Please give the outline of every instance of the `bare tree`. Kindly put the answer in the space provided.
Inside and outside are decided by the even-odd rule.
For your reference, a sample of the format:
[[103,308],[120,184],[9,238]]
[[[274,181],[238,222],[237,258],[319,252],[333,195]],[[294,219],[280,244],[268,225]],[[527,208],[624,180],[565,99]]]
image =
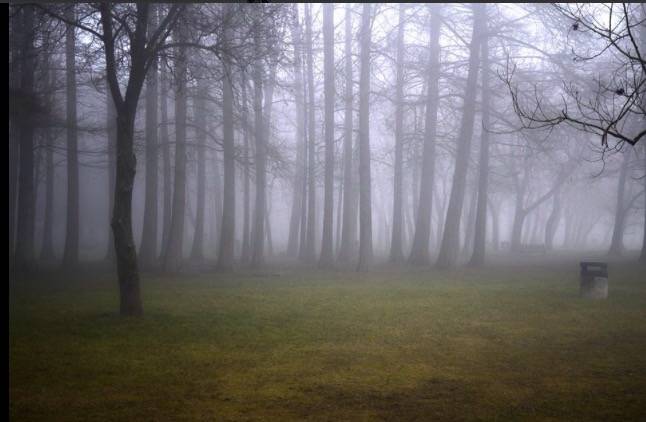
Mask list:
[[334,5],[326,2],[323,6],[324,59],[325,123],[325,145],[324,206],[322,243],[319,267],[328,268],[332,266],[334,261],[333,244],[333,224],[334,170],[334,54],[333,46],[334,40],[333,10]]
[[360,188],[359,203],[360,234],[359,255],[357,270],[362,271],[367,270],[371,263],[373,255],[372,234],[371,176],[370,151],[369,114],[370,86],[370,57],[372,14],[371,4],[365,3],[362,7],[362,16],[360,42],[360,69],[359,104],[359,184]]
[[439,42],[442,17],[441,16],[441,6],[435,4],[431,9],[429,48],[430,52],[429,63],[427,73],[425,115],[425,126],[420,185],[414,237],[409,258],[410,263],[416,265],[427,265],[430,259],[429,252],[429,245],[433,192],[435,161],[435,142],[437,126],[438,99],[439,95],[438,86],[440,74],[440,47]]

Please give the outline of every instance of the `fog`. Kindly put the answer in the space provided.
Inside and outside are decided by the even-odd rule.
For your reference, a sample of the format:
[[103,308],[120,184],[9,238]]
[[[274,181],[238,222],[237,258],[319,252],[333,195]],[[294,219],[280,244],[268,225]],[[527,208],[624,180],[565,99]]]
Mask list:
[[[140,362],[127,353],[149,356],[120,379],[130,398],[145,401],[147,419],[307,419],[318,416],[328,419],[457,420],[468,414],[477,419],[523,419],[531,406],[532,417],[633,419],[643,416],[643,402],[627,398],[623,391],[644,391],[643,362],[643,265],[646,261],[646,7],[639,3],[499,4],[420,4],[16,3],[9,5],[9,221],[12,416],[51,415],[54,398],[33,404],[24,391],[63,391],[68,419],[107,419],[115,415],[102,407],[87,409],[78,391],[101,403],[109,397],[110,355],[122,366]],[[552,412],[555,399],[537,386],[571,382],[581,356],[592,356],[580,377],[611,387],[617,373],[638,375],[606,403]],[[165,387],[144,393],[130,382],[166,373],[191,406],[169,409]],[[436,394],[439,387],[468,398],[486,378],[503,384],[507,395],[466,404]],[[58,368],[57,364],[36,363],[43,350],[68,354],[46,358],[55,363],[74,357],[60,377],[30,374],[35,367]],[[151,341],[182,356],[171,361],[149,359]],[[212,382],[230,395],[205,398],[193,392]],[[606,392],[581,384],[562,388],[591,397],[605,397]],[[539,404],[525,405],[518,385],[531,385]],[[516,361],[535,370],[533,382],[517,379]],[[589,355],[589,346],[602,345],[607,354]],[[143,414],[124,410],[123,419],[140,420]],[[607,299],[606,305],[586,305],[588,297]],[[96,389],[82,384],[96,370]],[[304,396],[317,397],[318,406],[299,402]],[[207,376],[209,365],[220,365],[217,376]],[[91,359],[77,344],[98,351]]]

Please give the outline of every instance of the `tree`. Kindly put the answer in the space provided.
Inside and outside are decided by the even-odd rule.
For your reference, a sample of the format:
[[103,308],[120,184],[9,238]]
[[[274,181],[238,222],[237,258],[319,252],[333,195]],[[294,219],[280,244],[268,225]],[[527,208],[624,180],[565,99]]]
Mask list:
[[254,112],[255,148],[256,182],[256,190],[254,220],[254,233],[251,252],[251,261],[250,263],[252,267],[259,267],[264,264],[264,245],[265,235],[264,231],[266,200],[265,199],[266,175],[266,160],[265,129],[262,103],[263,95],[263,80],[264,68],[260,52],[262,51],[261,42],[261,31],[259,27],[259,22],[256,20],[254,24],[254,41],[256,52],[256,57],[253,69],[254,96],[253,101]]
[[626,219],[627,210],[625,196],[626,181],[629,169],[630,151],[622,153],[623,159],[618,179],[617,194],[614,219],[612,239],[608,254],[612,256],[620,256],[624,254],[625,248],[623,241]]
[[334,40],[333,11],[334,5],[326,2],[323,6],[324,57],[325,123],[325,176],[323,227],[323,231],[321,253],[319,263],[319,267],[324,268],[328,268],[332,266],[334,261],[333,246],[333,221],[334,155],[334,54],[333,46]]
[[[223,86],[223,121],[224,171],[224,183],[223,208],[218,260],[218,268],[222,270],[229,270],[233,269],[234,253],[235,217],[235,173],[233,115],[233,79],[232,68],[226,54],[222,62],[224,73],[222,82]],[[225,52],[230,42],[230,33],[231,29],[227,27],[224,32]],[[228,4],[225,8],[227,16],[232,16],[234,10],[232,5]]]
[[459,248],[460,219],[462,212],[471,145],[475,113],[476,84],[479,66],[479,54],[481,38],[485,30],[486,17],[484,4],[473,4],[473,31],[469,49],[469,56],[467,80],[465,91],[462,117],[458,137],[458,142],[453,179],[441,245],[436,265],[440,268],[446,268],[455,265],[458,256]]
[[[157,246],[158,206],[157,196],[158,188],[158,114],[158,58],[154,56],[146,77],[145,110],[145,157],[146,161],[145,170],[145,200],[142,239],[140,249],[140,259],[142,267],[151,269],[157,258]],[[153,30],[157,26],[156,17],[156,9],[154,5],[150,14],[150,26]]]
[[370,4],[364,3],[362,10],[362,16],[360,42],[360,76],[359,99],[359,184],[360,188],[359,201],[360,236],[359,253],[357,269],[363,271],[368,269],[372,260],[373,251],[372,238],[372,219],[370,145],[369,122],[370,76],[370,56],[372,13]]
[[[75,54],[76,44],[75,27],[68,23],[66,33],[66,102],[67,124],[67,218],[65,244],[63,259],[63,267],[69,269],[77,265],[78,261],[79,245],[79,182],[78,149],[77,110],[76,79],[76,67]],[[75,10],[73,5],[66,9],[66,18],[71,21],[75,21]]]
[[308,122],[308,204],[307,227],[306,242],[304,255],[305,261],[312,262],[315,260],[316,222],[316,168],[315,157],[316,141],[315,128],[314,99],[313,57],[312,48],[312,27],[311,4],[305,4],[306,39],[307,84],[308,90],[308,102],[307,106],[308,114],[307,118]]
[[345,85],[344,144],[343,157],[344,161],[343,184],[343,217],[341,241],[338,257],[338,262],[347,262],[352,259],[355,254],[356,242],[356,228],[355,185],[354,176],[355,170],[353,150],[353,115],[354,111],[353,86],[352,41],[352,6],[347,2],[345,13]]
[[393,218],[391,242],[390,257],[390,261],[396,263],[401,263],[404,259],[402,247],[402,208],[403,196],[402,192],[403,166],[403,107],[404,75],[404,49],[405,13],[405,4],[400,3],[399,8],[399,22],[397,30],[396,65],[395,108],[395,151],[394,170],[393,193]]
[[414,237],[409,258],[410,263],[416,265],[427,265],[429,261],[429,243],[432,205],[435,161],[435,140],[437,128],[437,117],[439,92],[438,87],[440,72],[440,47],[439,42],[441,26],[441,6],[431,6],[430,35],[429,47],[430,53],[429,63],[427,72],[425,116],[425,128],[422,158],[422,170]]
[[194,107],[195,133],[195,147],[197,163],[197,177],[196,208],[195,227],[191,252],[191,257],[192,261],[198,264],[202,263],[204,256],[204,222],[205,218],[204,214],[205,204],[206,189],[205,185],[206,181],[206,116],[207,112],[206,107],[205,96],[209,92],[204,79],[202,76],[197,83],[197,92],[195,92],[193,103]]
[[[19,155],[19,161],[17,211],[17,234],[15,244],[15,268],[20,273],[29,271],[33,268],[34,260],[34,215],[35,211],[34,190],[34,178],[33,174],[34,164],[34,128],[30,120],[30,106],[26,103],[21,113],[17,115],[16,123],[18,135]],[[34,97],[34,65],[35,61],[34,40],[34,7],[30,5],[25,5],[20,8],[19,39],[19,49],[18,58],[20,65],[19,93],[28,101]]]
[[[523,91],[513,81],[516,65],[507,70],[505,77],[514,108],[523,128],[542,129],[567,124],[579,130],[600,136],[604,151],[609,148],[608,139],[614,139],[617,143],[611,148],[619,149],[624,142],[634,145],[646,135],[646,129],[624,124],[626,119],[646,115],[643,98],[646,92],[646,61],[643,44],[639,46],[640,36],[644,30],[637,3],[569,4],[552,6],[571,24],[570,31],[573,40],[579,33],[595,42],[593,48],[584,48],[584,54],[573,48],[574,61],[582,66],[601,62],[612,67],[598,77],[590,75],[583,76],[574,74],[577,80],[563,81],[560,89],[552,95],[545,94],[534,84]],[[558,98],[561,104],[556,104],[551,98]],[[609,19],[597,19],[606,14]],[[593,83],[587,83],[590,78]]]
[[478,267],[484,265],[486,248],[485,244],[486,239],[488,190],[489,174],[489,132],[491,127],[490,118],[490,110],[491,104],[489,88],[489,58],[488,39],[486,36],[481,43],[481,56],[482,70],[481,74],[482,84],[482,104],[481,108],[482,120],[478,184],[476,212],[475,231],[473,243],[473,253],[469,262],[471,266]]
[[176,29],[174,36],[179,45],[176,49],[175,64],[175,132],[176,136],[175,151],[175,167],[173,197],[168,243],[165,250],[164,269],[168,272],[177,272],[180,268],[182,262],[186,193],[186,137],[187,115],[187,50],[183,45],[187,38],[186,29],[180,24]]
[[298,246],[299,232],[301,221],[302,208],[304,207],[303,186],[305,182],[305,165],[304,161],[307,147],[305,140],[304,115],[303,76],[302,73],[302,48],[301,29],[298,17],[298,5],[294,4],[292,9],[291,32],[292,40],[294,47],[294,94],[296,114],[296,132],[297,150],[293,186],[293,197],[290,218],[290,224],[287,251],[289,255],[296,255]]

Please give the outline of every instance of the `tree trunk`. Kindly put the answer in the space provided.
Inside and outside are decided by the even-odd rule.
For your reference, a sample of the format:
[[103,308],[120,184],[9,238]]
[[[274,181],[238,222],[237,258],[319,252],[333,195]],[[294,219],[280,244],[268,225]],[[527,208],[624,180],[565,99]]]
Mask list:
[[251,254],[250,235],[250,168],[249,135],[248,109],[247,94],[247,82],[245,72],[241,70],[241,82],[242,88],[241,90],[243,138],[244,146],[244,160],[243,205],[243,224],[242,241],[241,262],[245,264],[249,262]]
[[[78,152],[77,115],[75,44],[75,27],[67,24],[66,31],[66,114],[67,136],[67,211],[65,244],[62,264],[64,268],[70,269],[78,265],[79,243],[79,175]],[[75,12],[73,7],[68,7],[66,11],[66,18],[72,22],[75,18]]]
[[[158,186],[158,93],[157,58],[153,57],[153,62],[148,70],[145,101],[145,156],[146,160],[145,171],[145,200],[142,239],[140,249],[140,260],[142,268],[150,268],[154,265],[157,258],[157,252],[158,202],[157,198]],[[157,28],[155,6],[151,4],[150,28]]]
[[[256,181],[256,191],[254,219],[254,231],[251,254],[251,266],[256,268],[264,265],[264,245],[265,235],[264,230],[265,212],[266,164],[265,135],[264,131],[266,127],[264,123],[262,102],[263,98],[263,91],[262,80],[264,71],[263,64],[261,59],[257,59],[254,65],[253,71],[254,91],[254,107],[255,151]],[[260,49],[260,36],[258,28],[253,36],[257,51]]]
[[485,262],[486,246],[487,222],[488,187],[489,167],[489,146],[490,112],[491,102],[489,88],[489,61],[488,38],[483,38],[481,46],[482,71],[481,75],[482,85],[482,121],[478,184],[477,203],[475,227],[475,232],[473,242],[473,253],[470,262],[470,266],[477,267],[483,266]]
[[[233,269],[234,262],[235,222],[235,152],[233,120],[233,88],[232,90],[233,78],[232,69],[226,56],[223,61],[224,76],[223,81],[223,146],[224,150],[223,155],[224,176],[223,185],[223,208],[218,260],[218,269],[228,271]],[[232,12],[232,7],[227,5],[228,12]],[[225,34],[225,46],[229,40]]]
[[354,250],[356,243],[356,214],[354,192],[355,194],[354,168],[353,143],[353,102],[353,81],[352,58],[352,18],[351,20],[352,6],[347,2],[345,12],[345,105],[344,128],[344,161],[343,184],[344,188],[343,193],[343,218],[341,239],[341,243],[338,258],[338,262],[347,262],[353,259],[355,254]]
[[623,239],[625,227],[625,220],[626,212],[624,199],[625,195],[626,180],[628,172],[628,167],[630,156],[630,150],[623,153],[623,160],[618,180],[617,197],[615,210],[614,225],[612,239],[608,254],[612,256],[621,256],[626,251],[623,243]]
[[370,266],[373,254],[372,233],[371,173],[370,151],[369,116],[370,72],[371,21],[371,5],[364,2],[362,10],[360,68],[360,83],[359,94],[360,98],[359,111],[359,203],[360,234],[359,257],[357,271],[366,271]]
[[396,70],[395,123],[395,151],[393,197],[393,217],[391,241],[390,256],[390,261],[394,263],[401,263],[404,259],[402,244],[402,207],[403,198],[402,194],[403,164],[403,132],[404,68],[404,41],[405,19],[405,4],[399,3],[399,20],[397,37]]
[[458,137],[457,153],[452,186],[438,259],[436,265],[440,268],[447,268],[455,265],[458,257],[459,247],[460,220],[464,201],[465,185],[469,162],[474,123],[475,107],[476,85],[479,66],[479,54],[481,37],[485,29],[486,19],[484,4],[474,4],[474,22],[472,40],[470,45],[469,66],[464,99],[462,119]]
[[[55,259],[53,240],[53,212],[54,196],[55,170],[53,156],[53,149],[55,145],[55,136],[53,132],[53,128],[47,128],[45,133],[46,161],[45,166],[46,174],[44,223],[43,228],[43,240],[40,259],[44,261],[51,261]],[[47,60],[49,69],[47,78],[48,106],[53,108],[56,100],[53,91],[55,87],[56,76],[56,72],[51,61]]]
[[310,263],[315,261],[316,223],[316,185],[315,181],[316,173],[315,153],[316,137],[315,131],[314,98],[313,65],[312,42],[312,28],[311,5],[305,4],[306,37],[307,74],[308,96],[308,142],[309,140],[308,159],[308,207],[307,230],[305,254],[305,260]]
[[198,264],[204,260],[204,218],[206,190],[205,188],[206,178],[206,105],[205,97],[208,92],[208,88],[204,79],[199,79],[197,83],[197,90],[194,97],[195,140],[196,144],[195,149],[197,153],[197,180],[196,217],[195,228],[191,253],[191,260]]
[[170,138],[168,128],[169,124],[167,101],[169,90],[166,66],[162,66],[161,71],[161,94],[160,98],[161,104],[160,108],[161,116],[161,143],[163,147],[163,209],[162,232],[162,257],[165,256],[165,249],[168,244],[171,224],[172,206],[172,176],[171,167]]
[[545,246],[548,251],[553,249],[554,243],[554,238],[558,225],[560,217],[561,210],[560,199],[560,192],[557,191],[554,196],[554,198],[552,210],[546,224],[545,233]]
[[[15,241],[15,268],[20,273],[32,271],[34,262],[34,219],[35,215],[34,192],[34,177],[33,173],[34,159],[34,126],[31,121],[29,113],[25,111],[17,119],[19,138],[19,160],[17,222],[17,233]],[[33,43],[34,39],[34,7],[30,5],[24,5],[21,11],[22,15],[20,57],[20,92],[28,102],[33,96],[34,84],[34,61],[35,56]]]
[[296,138],[297,150],[293,186],[293,198],[290,219],[290,223],[287,252],[291,256],[296,256],[298,248],[299,233],[301,214],[304,199],[302,194],[303,190],[302,186],[305,182],[305,170],[304,159],[306,152],[306,146],[304,134],[304,122],[303,111],[304,105],[301,54],[302,45],[300,24],[298,18],[298,6],[294,4],[292,11],[292,20],[291,31],[294,47],[294,91],[296,114]]
[[329,268],[333,266],[334,259],[333,246],[334,176],[334,99],[335,95],[334,80],[334,51],[333,46],[334,40],[333,9],[334,5],[326,2],[323,7],[324,65],[325,117],[325,154],[324,195],[323,231],[319,268]]
[[[187,102],[186,90],[187,81],[186,54],[185,47],[179,47],[175,61],[175,102],[176,140],[175,163],[174,192],[172,206],[171,224],[164,262],[164,269],[168,272],[176,272],[180,269],[182,261],[186,194],[186,126],[187,118],[186,114]],[[185,36],[183,28],[176,31],[180,43],[185,41]]]
[[[429,261],[429,246],[433,191],[435,159],[435,141],[437,125],[438,95],[439,97],[438,85],[440,70],[440,47],[439,43],[441,19],[441,6],[432,6],[431,10],[430,33],[430,58],[428,71],[427,94],[425,113],[425,128],[419,197],[417,203],[415,231],[409,258],[410,263],[416,265],[427,265]],[[418,177],[419,172],[412,177]]]

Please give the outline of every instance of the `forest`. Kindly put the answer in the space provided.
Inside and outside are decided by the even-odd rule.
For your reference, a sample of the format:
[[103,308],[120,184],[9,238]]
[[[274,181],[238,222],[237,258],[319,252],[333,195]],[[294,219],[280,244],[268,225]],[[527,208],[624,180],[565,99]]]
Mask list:
[[9,414],[17,420],[100,420],[637,420],[646,413],[646,72],[646,7],[640,3],[109,3],[15,2],[9,5]]

